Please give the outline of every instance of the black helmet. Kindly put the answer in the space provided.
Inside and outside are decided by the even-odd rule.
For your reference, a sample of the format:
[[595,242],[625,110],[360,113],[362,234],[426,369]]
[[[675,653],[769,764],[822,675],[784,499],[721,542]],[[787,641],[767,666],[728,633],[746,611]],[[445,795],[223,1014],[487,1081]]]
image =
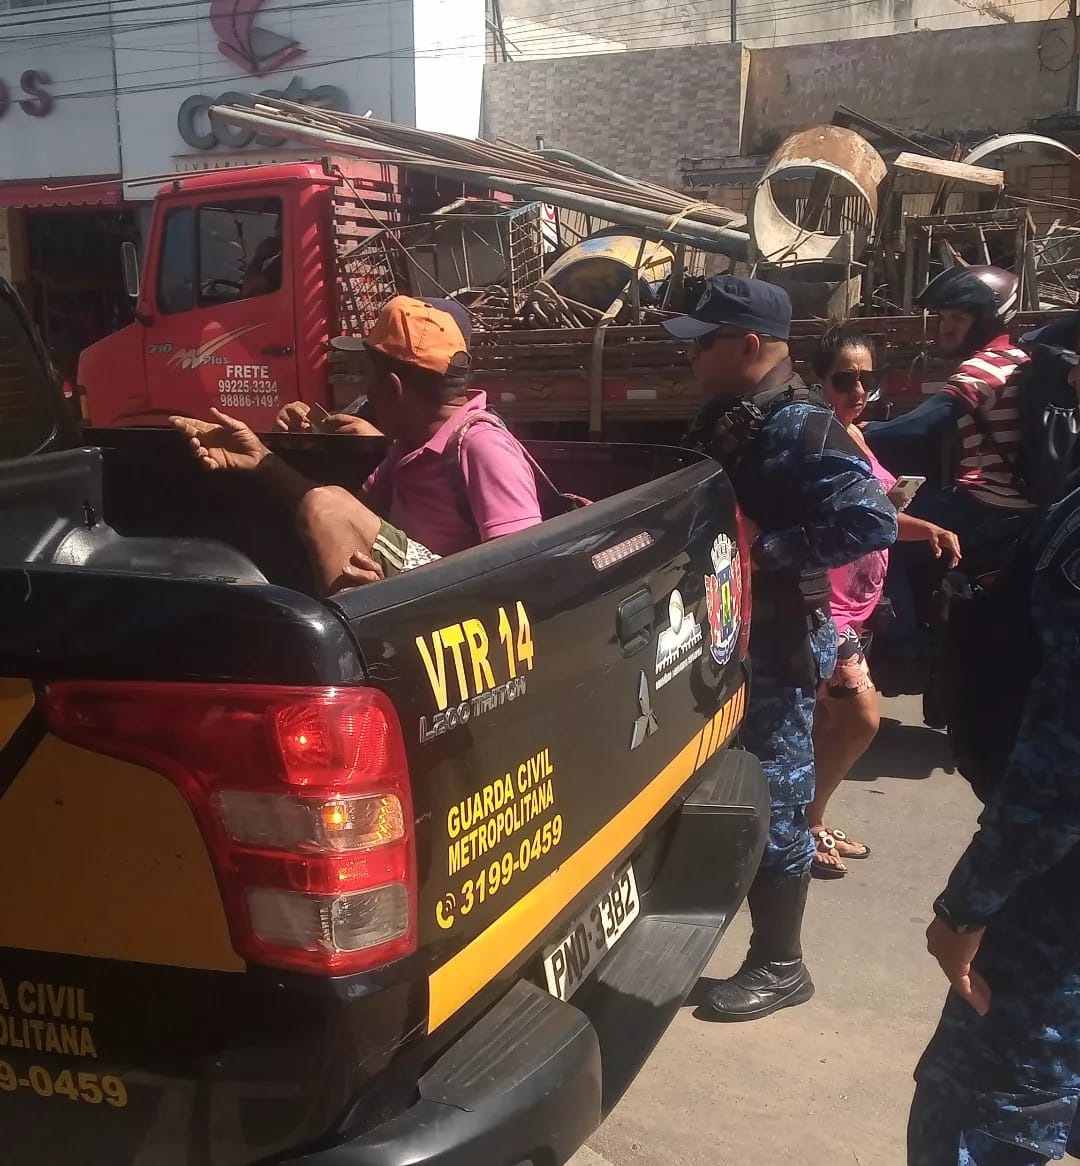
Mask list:
[[955,266],[940,273],[930,281],[917,300],[920,307],[931,310],[956,309],[971,312],[976,321],[976,327],[994,324],[1002,326],[1008,323],[1018,311],[1019,281],[1017,276],[1003,269],[992,266]]

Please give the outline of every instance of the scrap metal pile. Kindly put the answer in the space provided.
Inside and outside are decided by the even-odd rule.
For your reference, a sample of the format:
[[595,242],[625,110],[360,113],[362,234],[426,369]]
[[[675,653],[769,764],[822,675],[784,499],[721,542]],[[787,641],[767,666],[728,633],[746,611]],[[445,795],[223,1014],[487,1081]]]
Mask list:
[[[1003,163],[1020,152],[1063,162],[1080,158],[1060,142],[1030,134],[991,139],[961,158],[942,158],[897,132],[841,107],[833,123],[794,133],[777,149],[757,181],[749,217],[657,184],[621,175],[585,158],[549,148],[530,151],[507,143],[468,139],[259,96],[254,107],[215,107],[215,117],[328,152],[396,166],[511,197],[512,201],[460,200],[417,225],[380,230],[343,248],[341,274],[354,290],[353,327],[368,324],[386,297],[400,291],[421,295],[453,295],[470,307],[481,330],[572,329],[653,324],[692,301],[704,276],[719,270],[745,271],[787,287],[800,319],[913,315],[917,291],[944,265],[993,262],[1021,276],[1023,309],[1034,312],[1075,305],[1080,296],[1080,206],[1066,200],[1042,234],[1034,227],[1031,198],[1010,188]],[[918,215],[904,211],[903,181],[916,176],[931,193]]]
[[[1075,305],[1080,297],[1080,205],[1066,197],[1055,203],[1031,195],[1016,177],[1032,165],[1080,161],[1069,146],[1035,134],[1016,134],[988,139],[962,156],[958,147],[944,158],[888,128],[842,108],[831,125],[814,127],[790,136],[773,155],[756,189],[751,218],[752,254],[758,275],[789,287],[798,316],[905,315],[915,311],[918,292],[938,270],[955,265],[992,264],[1014,271],[1021,280],[1021,308],[1033,312]],[[915,214],[904,203],[923,204]]]
[[760,172],[746,217],[691,193],[628,177],[563,151],[460,138],[259,96],[254,106],[213,108],[214,117],[316,150],[428,176],[455,201],[402,225],[389,225],[342,173],[337,247],[342,330],[365,333],[388,298],[396,294],[455,297],[472,315],[474,369],[502,388],[498,404],[509,413],[528,400],[530,417],[576,418],[585,383],[590,433],[600,434],[607,403],[669,417],[694,411],[686,351],[657,324],[696,302],[705,276],[729,269],[786,286],[794,306],[793,351],[798,360],[825,320],[862,316],[861,328],[875,337],[893,400],[916,399],[936,381],[931,333],[914,297],[936,271],[953,264],[994,263],[1018,272],[1023,282],[1019,331],[1080,300],[1080,202],[1051,204],[1010,179],[1017,162],[1080,161],[1073,151],[1052,139],[1023,134],[994,139],[959,157],[942,158],[891,129],[842,108],[831,123],[789,136]]

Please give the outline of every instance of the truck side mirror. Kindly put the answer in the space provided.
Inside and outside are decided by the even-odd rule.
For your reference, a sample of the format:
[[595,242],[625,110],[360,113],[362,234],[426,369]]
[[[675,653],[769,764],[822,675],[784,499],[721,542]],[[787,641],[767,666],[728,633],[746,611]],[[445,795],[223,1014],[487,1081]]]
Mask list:
[[140,279],[138,255],[135,244],[125,240],[122,244],[122,261],[124,285],[127,294],[133,299],[138,299],[140,291]]

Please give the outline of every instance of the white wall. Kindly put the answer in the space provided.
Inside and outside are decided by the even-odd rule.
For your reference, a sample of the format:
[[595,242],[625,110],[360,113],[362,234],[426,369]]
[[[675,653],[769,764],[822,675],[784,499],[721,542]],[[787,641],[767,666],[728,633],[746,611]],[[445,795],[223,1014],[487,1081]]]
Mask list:
[[415,125],[427,130],[475,136],[479,131],[485,49],[485,0],[413,0],[415,63]]
[[[229,127],[211,126],[203,107],[188,124],[202,144],[185,141],[176,123],[184,101],[201,97],[216,100],[229,93],[233,102],[263,90],[286,91],[291,84],[309,92],[331,86],[351,112],[361,114],[370,109],[376,116],[409,123],[414,117],[410,0],[360,0],[354,3],[329,2],[305,4],[288,0],[268,0],[255,17],[255,28],[296,42],[296,56],[256,77],[222,53],[220,36],[211,23],[208,2],[152,12],[137,27],[117,32],[118,109],[124,180],[210,165],[218,154],[234,155],[239,147]],[[153,187],[128,187],[128,197],[152,197]],[[261,158],[268,153],[264,143],[251,143]]]
[[[63,17],[72,10],[51,3],[47,9],[21,9],[5,14],[0,51],[0,76],[11,100],[0,121],[0,180],[37,179],[77,175],[109,175],[119,171],[115,107],[111,92],[114,82],[108,15],[35,24],[36,14],[46,12],[50,18]],[[18,103],[28,99],[19,82],[29,70],[46,77],[42,87],[55,102],[46,116],[29,116]],[[40,99],[31,108],[41,109]]]
[[924,29],[943,29],[982,25],[1006,26],[1014,22],[1040,21],[1065,14],[1067,6],[1059,0],[845,0],[828,0],[822,3],[785,0],[500,0],[504,23],[530,22],[532,26],[521,38],[514,59],[533,60],[608,49],[587,47],[580,39],[590,35],[623,42],[629,51],[730,41],[731,4],[735,4],[737,40],[751,48],[757,48],[881,36]]

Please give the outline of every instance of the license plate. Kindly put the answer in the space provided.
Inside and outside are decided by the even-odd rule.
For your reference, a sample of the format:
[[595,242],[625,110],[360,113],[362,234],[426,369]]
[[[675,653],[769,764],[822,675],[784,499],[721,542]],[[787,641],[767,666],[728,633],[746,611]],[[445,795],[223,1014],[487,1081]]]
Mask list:
[[612,884],[572,924],[560,942],[548,948],[544,956],[545,973],[549,992],[560,1000],[568,1000],[596,966],[625,933],[639,913],[640,905],[632,865],[628,865],[615,876]]

